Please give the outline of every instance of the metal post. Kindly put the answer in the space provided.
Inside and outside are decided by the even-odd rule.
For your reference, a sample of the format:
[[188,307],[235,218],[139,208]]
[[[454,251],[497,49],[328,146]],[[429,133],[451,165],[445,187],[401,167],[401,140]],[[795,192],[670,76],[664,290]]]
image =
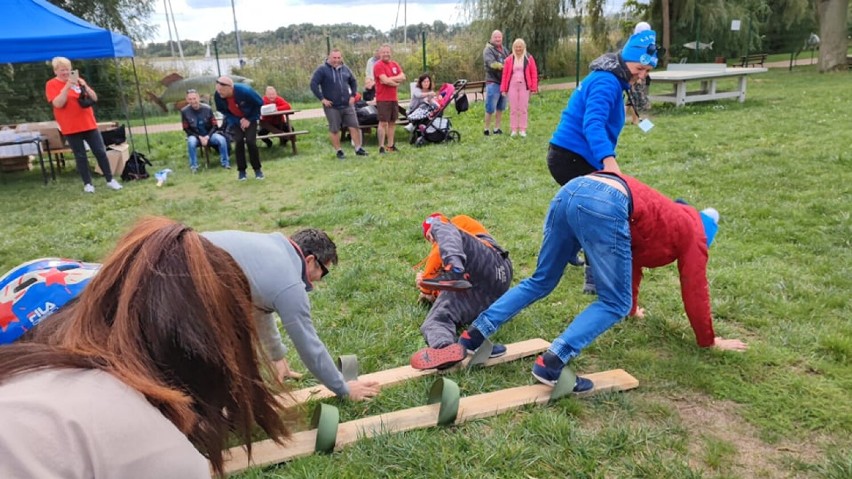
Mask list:
[[695,57],[696,63],[701,63],[700,52],[700,17],[698,13],[698,9],[696,7],[695,12],[696,38],[695,42]]
[[748,67],[748,62],[747,64],[748,59],[750,43],[751,33],[751,25],[752,23],[751,18],[751,14],[749,14],[747,33],[745,52],[745,60],[742,65]]
[[427,71],[427,65],[426,42],[426,32],[422,30],[421,34],[422,50],[422,67],[423,65],[422,71],[425,72]]
[[143,126],[145,133],[146,142],[147,148],[147,153],[150,154],[151,150],[144,108],[142,101],[142,97],[141,93],[140,84],[135,64],[135,60],[132,56],[131,59],[136,86],[137,92],[137,96],[142,118]]
[[330,56],[330,52],[331,48],[330,43],[330,35],[326,32],[325,38],[326,36],[327,50],[327,57]]
[[242,53],[241,42],[237,22],[235,10],[234,0],[231,0],[232,8],[232,12],[234,21],[235,31],[235,35],[238,57],[240,67],[244,66],[243,54]]
[[213,43],[215,56],[216,60],[217,72],[217,76],[220,77],[222,76],[221,71],[219,59],[218,46],[217,42],[214,38]]
[[577,45],[576,54],[576,80],[575,87],[579,86],[580,80],[580,39],[581,31],[582,15],[582,11],[580,11],[580,15],[577,22],[577,32],[576,41]]

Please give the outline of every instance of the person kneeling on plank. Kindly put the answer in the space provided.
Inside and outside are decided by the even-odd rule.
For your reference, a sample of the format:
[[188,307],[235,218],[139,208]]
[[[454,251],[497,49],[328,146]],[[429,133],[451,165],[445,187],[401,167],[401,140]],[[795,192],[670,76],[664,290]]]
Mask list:
[[[706,273],[708,250],[718,228],[718,212],[711,207],[701,212],[679,201],[673,201],[652,188],[627,175],[600,171],[568,181],[552,199],[544,224],[543,239],[535,272],[501,297],[479,316],[458,341],[468,350],[476,350],[484,341],[523,309],[549,294],[558,284],[568,263],[582,248],[595,266],[598,298],[578,315],[543,355],[537,357],[532,372],[537,380],[553,387],[565,365],[601,334],[627,315],[644,317],[644,309],[638,307],[637,302],[643,267],[657,268],[678,261],[682,299],[699,346],[738,351],[744,351],[748,346],[740,340],[716,337],[713,330],[708,283]],[[578,377],[573,391],[582,392],[595,387],[589,379]]]

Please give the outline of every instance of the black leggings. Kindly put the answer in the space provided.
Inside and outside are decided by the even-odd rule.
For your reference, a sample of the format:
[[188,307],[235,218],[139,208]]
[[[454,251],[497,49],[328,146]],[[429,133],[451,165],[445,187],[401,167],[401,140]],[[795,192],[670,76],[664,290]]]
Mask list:
[[571,151],[550,143],[547,158],[547,164],[550,172],[555,181],[561,186],[573,179],[597,171],[597,169],[588,163],[586,159],[579,155]]

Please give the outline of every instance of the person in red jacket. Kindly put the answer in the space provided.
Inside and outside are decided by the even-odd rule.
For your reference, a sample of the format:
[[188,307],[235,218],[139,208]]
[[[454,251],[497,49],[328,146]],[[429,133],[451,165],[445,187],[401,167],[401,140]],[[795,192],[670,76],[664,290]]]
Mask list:
[[[699,346],[738,351],[744,351],[748,346],[740,340],[717,337],[713,329],[708,282],[706,275],[708,248],[716,233],[718,213],[711,209],[700,213],[691,206],[673,201],[652,188],[627,175],[603,170],[571,180],[553,198],[545,220],[543,240],[535,272],[505,294],[478,317],[458,341],[469,350],[475,350],[502,325],[532,303],[548,295],[558,284],[568,263],[582,248],[595,266],[598,297],[572,321],[568,327],[535,362],[532,373],[542,384],[555,385],[565,365],[601,334],[629,314],[641,317],[645,313],[637,304],[642,267],[659,267],[677,261],[684,306]],[[578,376],[574,392],[590,390],[594,386],[590,380]]]
[[504,65],[500,90],[504,96],[508,96],[510,109],[510,117],[511,137],[519,135],[525,138],[528,122],[528,109],[530,94],[538,92],[538,72],[534,58],[526,50],[526,45],[523,39],[518,38],[513,43],[512,49],[513,53],[507,57]]
[[[261,116],[259,126],[258,135],[265,135],[271,133],[275,134],[289,132],[291,129],[284,115],[278,114]],[[282,97],[278,95],[276,89],[272,86],[267,86],[265,92],[263,99],[263,105],[272,104],[276,104],[276,110],[280,112],[292,109],[291,105]],[[268,148],[272,146],[272,141],[268,137],[262,140]],[[279,139],[281,147],[285,145],[287,140],[281,136]]]

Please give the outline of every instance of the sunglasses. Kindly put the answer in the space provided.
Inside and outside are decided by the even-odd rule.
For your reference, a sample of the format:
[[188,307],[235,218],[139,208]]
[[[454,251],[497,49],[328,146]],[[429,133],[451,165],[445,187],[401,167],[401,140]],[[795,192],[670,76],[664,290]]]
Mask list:
[[656,54],[659,56],[664,56],[667,50],[661,46],[654,44],[652,44],[647,46],[646,52],[647,54],[652,55]]
[[188,89],[187,91],[186,89],[186,94],[198,93],[196,89]]
[[306,255],[307,256],[313,255],[315,259],[315,261],[319,266],[321,270],[321,278],[324,278],[329,272],[328,268],[326,266],[323,262],[319,257],[319,256],[312,252],[308,251]]

